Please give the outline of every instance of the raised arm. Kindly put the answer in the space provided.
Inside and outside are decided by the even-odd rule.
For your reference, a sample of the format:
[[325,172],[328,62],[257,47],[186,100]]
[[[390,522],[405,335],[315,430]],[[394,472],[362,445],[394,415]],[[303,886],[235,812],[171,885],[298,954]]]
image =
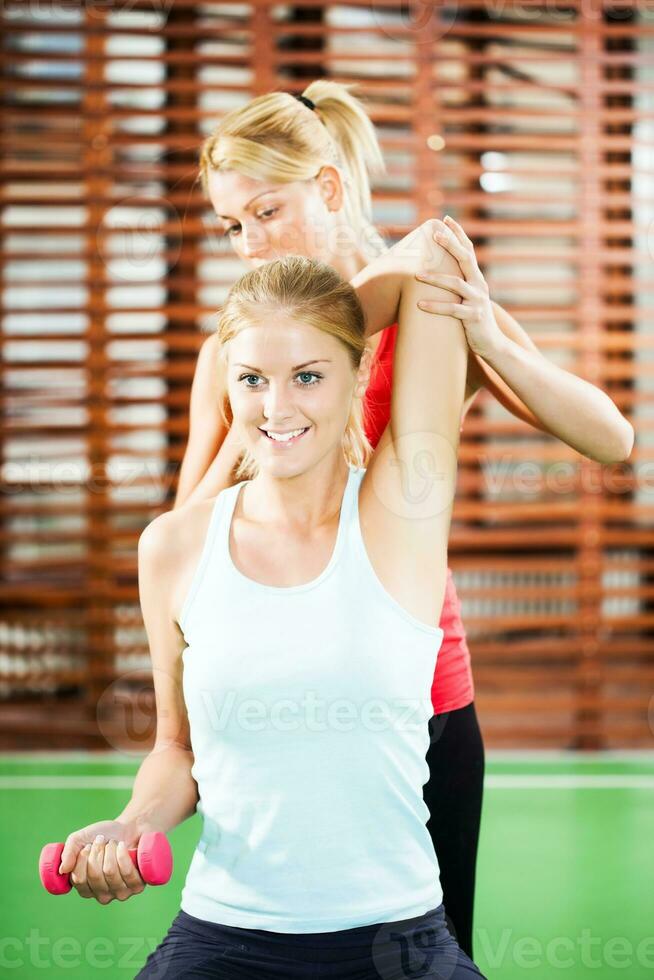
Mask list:
[[[485,362],[535,415],[537,427],[554,436],[583,455],[595,461],[607,464],[627,460],[631,452],[634,439],[634,429],[608,395],[598,387],[559,367],[539,353],[526,349],[503,334],[497,345],[484,356]],[[492,392],[496,386],[491,375],[489,387]]]
[[[394,363],[390,421],[369,464],[361,488],[362,533],[373,567],[391,595],[424,624],[438,624],[446,583],[447,543],[455,488],[460,421],[465,389],[468,349],[463,325],[456,317],[422,312],[416,302],[426,296],[447,299],[450,295],[443,289],[425,290],[408,270],[400,275],[401,294]],[[450,274],[458,271],[458,263],[432,240],[433,222],[428,221],[404,240],[410,266],[416,255],[423,266],[434,272]],[[387,255],[376,271],[392,258]]]
[[[472,353],[469,383],[472,389],[484,386],[512,413],[535,427],[556,437],[588,458],[604,463],[623,461],[630,456],[634,435],[633,428],[608,395],[597,386],[556,365],[542,354],[517,321],[490,298],[487,284],[477,263],[473,244],[458,223],[450,219],[445,223],[435,222],[443,235],[443,244],[458,262],[463,275],[451,283],[450,305],[455,315],[461,316]],[[443,311],[438,305],[431,305],[434,312]]]

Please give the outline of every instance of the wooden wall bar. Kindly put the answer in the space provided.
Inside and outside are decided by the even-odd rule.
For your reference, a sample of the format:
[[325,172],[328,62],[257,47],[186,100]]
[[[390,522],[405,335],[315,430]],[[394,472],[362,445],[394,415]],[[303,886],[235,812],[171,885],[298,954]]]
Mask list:
[[[629,462],[602,467],[513,418],[486,395],[479,398],[465,425],[450,553],[473,657],[478,709],[488,746],[651,747],[654,721],[654,402],[652,264],[654,253],[654,14],[648,6],[619,0],[569,0],[564,4],[483,0],[416,4],[363,0],[343,4],[133,0],[125,6],[8,1],[1,6],[2,276],[2,452],[0,630],[0,744],[4,747],[146,747],[154,732],[150,664],[137,598],[136,547],[141,528],[171,504],[187,434],[189,393],[197,352],[229,287],[244,269],[230,254],[196,180],[199,143],[225,112],[272,88],[300,93],[315,76],[357,83],[380,134],[389,174],[374,185],[375,222],[390,243],[428,216],[452,213],[471,237],[493,296],[521,322],[549,358],[608,390],[637,428],[637,443]],[[442,136],[441,150],[427,141]]]

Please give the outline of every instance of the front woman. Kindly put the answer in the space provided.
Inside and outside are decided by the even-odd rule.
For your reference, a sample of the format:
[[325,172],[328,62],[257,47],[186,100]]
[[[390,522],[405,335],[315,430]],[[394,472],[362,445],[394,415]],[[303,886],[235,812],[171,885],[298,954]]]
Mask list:
[[[399,291],[399,323],[390,422],[373,452],[362,429],[362,400],[369,375],[365,317],[355,290],[326,263],[291,255],[247,273],[232,287],[218,320],[219,353],[233,424],[245,453],[246,478],[212,498],[163,514],[146,527],[139,546],[146,627],[163,645],[151,648],[155,668],[164,666],[162,648],[183,655],[183,689],[204,828],[182,892],[181,908],[163,943],[150,955],[138,977],[309,978],[479,977],[480,973],[447,930],[422,788],[426,780],[432,679],[443,630],[432,625],[440,615],[447,579],[447,548],[468,347],[459,319],[423,313],[415,307],[421,286],[394,253],[367,267],[370,286],[392,279]],[[431,222],[411,237],[433,255]],[[457,264],[443,251],[440,269],[451,272]]]
[[67,838],[61,864],[80,894],[106,904],[138,894],[145,886],[125,850],[149,830],[171,830],[197,808],[203,817],[202,834],[185,880],[180,909],[162,942],[149,956],[138,978],[167,978],[388,980],[481,976],[447,928],[422,787],[426,781],[432,680],[443,631],[436,626],[445,594],[447,540],[455,485],[457,446],[468,350],[460,320],[421,312],[416,303],[426,295],[445,300],[448,291],[418,283],[414,262],[448,276],[457,263],[433,242],[435,223],[429,222],[365,268],[363,292],[394,291],[399,313],[391,417],[375,451],[371,451],[362,426],[362,401],[369,378],[368,324],[356,290],[325,262],[291,255],[245,274],[232,289],[218,320],[219,362],[246,478],[213,497],[164,513],[147,526],[139,541],[139,581],[142,612],[151,651],[157,710],[156,746],[139,768],[131,800],[118,818],[86,827]]

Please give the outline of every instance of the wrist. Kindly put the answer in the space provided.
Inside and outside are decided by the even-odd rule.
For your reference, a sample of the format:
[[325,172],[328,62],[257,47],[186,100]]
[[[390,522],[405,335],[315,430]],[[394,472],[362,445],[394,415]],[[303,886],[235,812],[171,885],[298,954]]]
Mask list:
[[511,340],[498,328],[484,345],[482,349],[475,351],[489,366],[497,370],[501,367],[502,363],[512,354],[511,348],[517,346],[512,344]]
[[163,829],[159,822],[156,820],[151,812],[142,812],[132,813],[129,811],[125,811],[116,818],[116,822],[120,824],[125,828],[127,836],[137,839],[146,833]]

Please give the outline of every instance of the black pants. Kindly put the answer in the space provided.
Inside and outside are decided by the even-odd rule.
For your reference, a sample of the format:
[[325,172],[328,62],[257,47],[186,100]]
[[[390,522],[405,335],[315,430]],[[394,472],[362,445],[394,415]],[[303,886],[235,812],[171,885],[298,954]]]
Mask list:
[[439,863],[444,905],[448,927],[461,948],[473,959],[473,914],[476,864],[482,805],[484,766],[484,748],[474,705],[473,702],[464,708],[433,716],[429,723],[430,745],[426,757],[431,775],[423,790],[423,798],[430,811],[430,818],[427,824]]
[[484,980],[483,975],[458,946],[448,930],[442,905],[416,918],[359,927],[327,933],[290,934],[222,925],[198,919],[180,910],[161,943],[149,956],[135,980],[409,980]]

